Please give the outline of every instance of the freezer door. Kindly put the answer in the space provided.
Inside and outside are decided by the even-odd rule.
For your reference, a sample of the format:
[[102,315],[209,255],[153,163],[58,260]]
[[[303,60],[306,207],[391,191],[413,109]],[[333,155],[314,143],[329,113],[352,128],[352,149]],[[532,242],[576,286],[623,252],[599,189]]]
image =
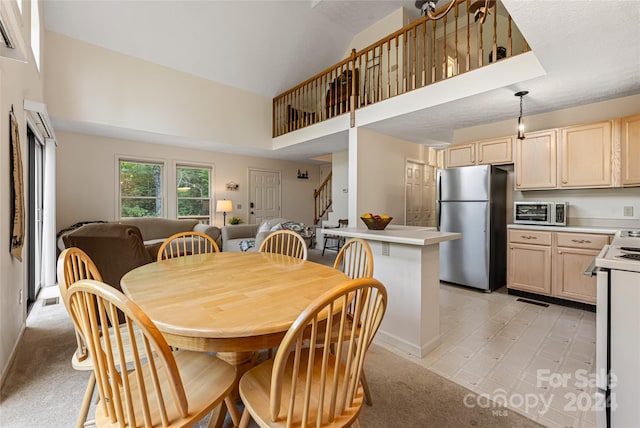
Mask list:
[[490,199],[489,179],[491,172],[491,165],[476,166],[438,170],[438,200],[443,201],[482,201]]
[[487,233],[488,227],[489,202],[440,202],[440,230],[444,232],[453,232],[462,233],[462,239],[444,242],[440,243],[440,280],[487,290],[489,289],[489,241]]

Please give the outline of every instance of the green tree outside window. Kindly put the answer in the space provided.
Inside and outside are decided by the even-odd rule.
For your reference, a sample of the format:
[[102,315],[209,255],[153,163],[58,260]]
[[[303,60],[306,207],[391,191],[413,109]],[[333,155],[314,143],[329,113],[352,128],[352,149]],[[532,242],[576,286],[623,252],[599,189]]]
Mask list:
[[163,164],[129,161],[120,160],[120,215],[122,218],[127,217],[160,217],[163,213],[162,205],[163,203],[162,196]]
[[210,224],[210,209],[211,205],[210,192],[210,183],[211,169],[209,168],[186,166],[178,166],[176,170],[176,177],[178,213],[178,218],[197,218]]

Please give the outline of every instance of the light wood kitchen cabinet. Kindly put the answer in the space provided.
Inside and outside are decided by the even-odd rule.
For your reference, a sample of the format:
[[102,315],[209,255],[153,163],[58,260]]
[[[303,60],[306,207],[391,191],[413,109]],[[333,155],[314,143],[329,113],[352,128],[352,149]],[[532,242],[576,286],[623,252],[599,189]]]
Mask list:
[[612,187],[612,164],[611,159],[613,150],[612,127],[612,121],[560,128],[560,157],[561,167],[559,188],[579,188]]
[[446,152],[447,168],[487,164],[492,165],[508,164],[513,162],[512,149],[513,151],[513,136],[506,136],[508,137],[495,138],[463,144],[454,145],[447,147]]
[[480,141],[476,143],[477,155],[477,165],[489,164],[492,165],[508,164],[513,162],[512,150],[514,137],[512,136],[496,139],[492,139]]
[[515,187],[518,190],[556,188],[557,179],[557,131],[555,129],[528,133],[523,140],[515,139],[515,176],[516,174]]
[[543,232],[520,229],[509,231],[508,262],[508,288],[544,295],[551,295],[552,285],[551,232]]
[[475,165],[476,164],[475,151],[476,148],[475,143],[470,143],[468,144],[464,144],[452,146],[446,148],[446,164],[447,168]]
[[556,232],[556,243],[553,258],[553,295],[562,298],[592,304],[596,303],[596,278],[582,275],[603,246],[609,244],[609,236],[583,233],[566,233]]
[[626,117],[621,119],[621,151],[622,177],[621,181],[623,186],[640,186],[640,115]]
[[572,233],[566,232],[552,232],[524,229],[509,229],[508,270],[508,288],[568,300],[591,304],[595,304],[596,294],[596,277],[586,277],[583,273],[603,246],[609,243],[611,236],[606,234]]

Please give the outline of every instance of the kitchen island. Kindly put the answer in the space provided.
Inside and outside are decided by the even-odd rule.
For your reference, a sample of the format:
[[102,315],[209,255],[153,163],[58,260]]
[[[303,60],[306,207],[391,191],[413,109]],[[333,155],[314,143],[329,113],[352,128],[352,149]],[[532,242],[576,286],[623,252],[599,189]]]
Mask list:
[[366,240],[371,247],[374,257],[374,277],[384,283],[388,293],[388,305],[386,314],[375,339],[408,353],[421,358],[440,344],[439,311],[439,243],[463,237],[458,233],[439,232],[434,228],[425,227],[388,225],[385,230],[369,230],[365,228],[352,228],[322,229],[322,233],[342,236],[346,238],[360,238]]

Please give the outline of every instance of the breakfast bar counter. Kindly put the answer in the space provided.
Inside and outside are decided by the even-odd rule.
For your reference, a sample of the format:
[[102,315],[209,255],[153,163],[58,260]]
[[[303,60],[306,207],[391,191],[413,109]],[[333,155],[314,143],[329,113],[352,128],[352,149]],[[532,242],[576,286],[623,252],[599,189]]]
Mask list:
[[421,358],[440,344],[439,311],[439,243],[463,237],[458,233],[439,232],[434,228],[425,227],[389,225],[385,230],[369,230],[365,228],[341,228],[323,229],[322,233],[342,236],[346,238],[360,238],[366,240],[371,247],[374,257],[374,278],[379,280],[386,286],[388,293],[388,305],[385,317],[375,339]]

